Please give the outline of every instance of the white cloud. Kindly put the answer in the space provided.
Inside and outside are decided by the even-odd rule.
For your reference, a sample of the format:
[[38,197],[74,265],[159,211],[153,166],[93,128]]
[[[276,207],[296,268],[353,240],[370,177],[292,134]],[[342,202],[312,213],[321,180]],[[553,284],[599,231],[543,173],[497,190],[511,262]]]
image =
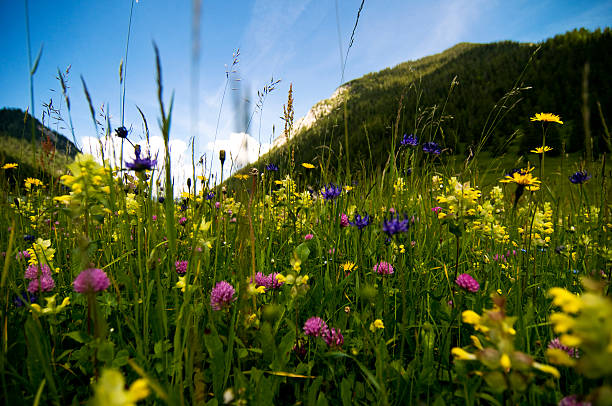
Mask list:
[[222,149],[226,151],[226,161],[229,165],[231,171],[239,169],[256,160],[270,149],[270,144],[266,143],[260,145],[256,139],[248,134],[244,133],[231,133],[227,139],[220,139],[215,142],[209,142],[206,148],[212,152],[212,156],[217,159],[216,153]]

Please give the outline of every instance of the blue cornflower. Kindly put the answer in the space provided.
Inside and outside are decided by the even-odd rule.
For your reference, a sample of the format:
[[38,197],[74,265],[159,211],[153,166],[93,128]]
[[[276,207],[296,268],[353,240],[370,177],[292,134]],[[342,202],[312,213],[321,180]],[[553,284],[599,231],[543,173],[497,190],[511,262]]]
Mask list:
[[399,215],[395,217],[391,216],[389,220],[384,219],[383,224],[383,231],[390,237],[396,234],[408,231],[409,225],[409,220],[405,214],[404,219],[400,221]]
[[20,307],[24,306],[25,303],[36,303],[37,299],[35,295],[26,293],[16,295],[13,301],[13,302],[16,307]]
[[401,146],[411,146],[413,147],[418,145],[418,139],[415,135],[411,134],[411,135],[404,134],[402,139],[400,143]]
[[133,162],[125,162],[127,168],[135,171],[140,172],[146,170],[150,170],[154,168],[157,162],[155,159],[151,159],[150,155],[145,158],[140,157],[141,153],[141,149],[139,145],[136,145],[134,150],[136,157]]
[[163,203],[165,202],[165,198],[163,196],[159,196],[161,197],[158,197],[158,201],[159,203]]
[[267,165],[266,165],[265,169],[268,171],[279,171],[279,167],[275,164],[271,163]]
[[209,193],[205,196],[206,201],[207,200],[211,200],[215,197],[215,193],[213,192],[211,192]]
[[427,142],[423,144],[423,151],[426,153],[431,153],[437,155],[439,155],[442,151],[440,146],[436,143],[432,141],[433,142]]
[[115,129],[115,135],[120,138],[125,139],[126,139],[128,135],[128,131],[125,126],[122,126]]
[[324,186],[324,187],[321,191],[321,196],[322,196],[324,200],[332,200],[340,196],[342,189],[334,184],[333,183],[329,183],[329,184]]
[[364,228],[370,224],[370,216],[365,212],[363,217],[355,212],[354,220],[349,222],[350,225],[357,227],[360,231]]
[[570,182],[574,184],[582,184],[589,180],[592,177],[586,172],[588,171],[577,171],[569,177]]

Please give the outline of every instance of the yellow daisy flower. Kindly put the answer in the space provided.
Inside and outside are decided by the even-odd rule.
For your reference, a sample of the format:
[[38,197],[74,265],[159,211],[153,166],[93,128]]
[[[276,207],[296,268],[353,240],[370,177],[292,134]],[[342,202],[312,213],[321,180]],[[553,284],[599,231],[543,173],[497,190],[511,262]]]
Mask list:
[[520,170],[509,175],[506,175],[505,178],[500,180],[501,183],[514,183],[521,186],[526,187],[530,191],[534,191],[539,190],[541,181],[536,177],[531,174],[534,168],[528,165],[528,167]]
[[309,163],[302,163],[302,166],[307,169],[311,169],[315,168],[315,166]]
[[531,121],[550,122],[555,122],[560,124],[564,123],[561,121],[559,116],[551,113],[536,113],[536,115],[535,116],[530,118]]
[[6,170],[7,169],[13,169],[19,166],[18,165],[17,163],[7,163],[2,166],[2,169]]
[[538,147],[532,150],[530,150],[530,152],[538,154],[542,154],[546,152],[550,151],[554,148],[552,148],[548,146],[541,146],[543,147]]
[[29,177],[24,180],[25,186],[28,190],[29,189],[33,186],[43,186],[43,182],[38,179]]

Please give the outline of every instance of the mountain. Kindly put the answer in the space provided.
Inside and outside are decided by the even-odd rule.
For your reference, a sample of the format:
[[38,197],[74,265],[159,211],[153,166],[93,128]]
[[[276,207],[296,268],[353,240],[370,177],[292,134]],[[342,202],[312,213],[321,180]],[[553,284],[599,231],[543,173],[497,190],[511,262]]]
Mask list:
[[585,29],[575,30],[537,44],[506,41],[487,44],[461,43],[441,53],[405,63],[350,81],[339,88],[332,97],[316,104],[305,117],[296,122],[288,142],[282,134],[275,142],[273,149],[255,164],[260,170],[268,163],[285,163],[290,155],[286,151],[293,149],[295,163],[308,162],[319,163],[332,168],[345,167],[346,144],[352,167],[381,167],[387,161],[392,143],[397,146],[403,134],[416,134],[421,142],[434,141],[442,145],[446,153],[466,155],[481,148],[495,156],[507,152],[523,154],[542,143],[542,126],[529,120],[535,113],[548,112],[560,115],[565,124],[548,128],[546,144],[554,148],[553,153],[581,151],[585,146],[585,130],[583,112],[589,117],[588,126],[594,155],[606,150],[608,146],[598,108],[600,103],[604,119],[612,119],[612,83],[609,79],[612,63],[612,31],[607,28],[591,32]]
[[[10,108],[2,108],[0,112],[0,142],[3,146],[0,150],[0,167],[6,163],[19,163],[16,178],[20,180],[28,177],[55,176],[62,172],[67,164],[73,160],[79,150],[71,141],[61,134],[45,126],[39,121],[20,109]],[[32,130],[35,135],[32,141]]]

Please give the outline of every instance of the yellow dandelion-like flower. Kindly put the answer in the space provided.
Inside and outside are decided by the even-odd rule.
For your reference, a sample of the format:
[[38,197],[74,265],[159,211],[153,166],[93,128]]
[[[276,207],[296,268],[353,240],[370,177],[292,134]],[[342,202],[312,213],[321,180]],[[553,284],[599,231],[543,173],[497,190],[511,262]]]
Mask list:
[[528,167],[515,172],[506,176],[499,181],[502,183],[514,183],[521,186],[526,187],[530,191],[540,190],[539,189],[541,181],[531,173],[535,167],[528,166]]
[[383,329],[385,328],[382,320],[380,319],[376,319],[375,321],[370,324],[369,329],[373,332],[374,332],[378,329]]
[[9,169],[13,169],[18,167],[18,164],[16,163],[7,163],[2,166],[2,169],[6,170]]
[[540,146],[542,147],[538,147],[532,150],[530,150],[530,152],[538,154],[544,154],[544,153],[552,150],[554,148],[547,146]]
[[559,116],[551,113],[536,113],[536,115],[535,116],[530,118],[531,121],[548,122],[555,122],[559,124],[563,124],[563,122],[561,121]]
[[348,274],[349,273],[357,269],[358,267],[354,262],[348,261],[340,266],[344,272]]
[[29,177],[25,179],[24,182],[26,188],[29,189],[33,186],[43,186],[43,182],[38,179]]
[[249,178],[249,175],[243,174],[238,174],[234,176],[237,178],[243,180],[245,180]]
[[309,163],[302,163],[302,166],[307,169],[311,169],[315,168],[315,166]]

